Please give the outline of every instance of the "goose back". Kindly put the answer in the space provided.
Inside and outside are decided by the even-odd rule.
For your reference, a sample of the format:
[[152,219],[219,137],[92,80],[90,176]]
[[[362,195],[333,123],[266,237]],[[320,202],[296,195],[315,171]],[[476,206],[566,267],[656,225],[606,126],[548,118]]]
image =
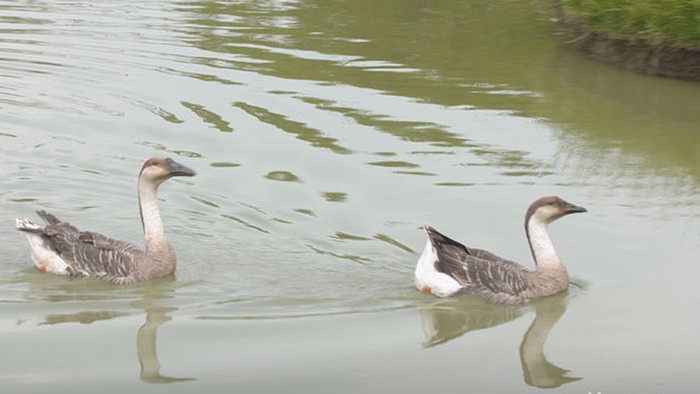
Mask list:
[[460,294],[471,294],[480,296],[491,302],[510,304],[524,302],[529,298],[528,293],[533,273],[517,263],[503,258],[482,249],[470,248],[440,233],[431,227],[426,226],[426,231],[438,257],[435,263],[436,270],[450,276],[461,285]]
[[140,262],[146,258],[145,253],[136,245],[110,238],[97,233],[88,231],[82,232],[67,222],[60,220],[53,215],[44,211],[38,211],[37,214],[48,224],[40,231],[45,245],[52,250],[68,264],[67,271],[69,275],[76,277],[94,277],[117,283],[131,283],[139,280],[137,273]]

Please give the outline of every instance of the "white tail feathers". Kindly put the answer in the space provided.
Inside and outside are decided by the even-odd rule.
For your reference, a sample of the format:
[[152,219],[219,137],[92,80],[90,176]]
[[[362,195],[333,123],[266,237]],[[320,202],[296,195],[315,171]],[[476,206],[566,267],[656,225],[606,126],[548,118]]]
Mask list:
[[16,221],[16,228],[21,231],[34,232],[38,232],[42,230],[42,228],[34,223],[28,219],[21,219],[17,218]]
[[24,233],[30,245],[33,260],[35,265],[40,272],[48,272],[58,274],[67,274],[67,265],[63,259],[45,243],[42,234],[43,228],[39,226],[27,219],[16,219],[16,228]]

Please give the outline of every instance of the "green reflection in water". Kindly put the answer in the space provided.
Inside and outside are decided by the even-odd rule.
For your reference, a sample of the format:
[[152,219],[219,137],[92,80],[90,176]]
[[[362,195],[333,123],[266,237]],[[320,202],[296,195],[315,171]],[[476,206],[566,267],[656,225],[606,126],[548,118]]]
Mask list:
[[219,168],[228,168],[237,167],[241,166],[241,164],[228,162],[213,162],[215,163],[210,163],[211,168],[212,167]]
[[325,200],[331,202],[343,202],[347,201],[347,193],[341,192],[325,192],[321,194]]
[[221,216],[227,219],[234,221],[243,225],[245,225],[244,226],[262,233],[268,233],[270,232],[258,226],[252,224],[236,216],[228,214],[222,214]]
[[329,256],[344,260],[348,260],[356,263],[363,264],[368,264],[371,260],[367,258],[352,254],[343,254],[321,249],[312,245],[308,245],[308,248],[320,255]]
[[410,253],[416,253],[414,250],[407,246],[401,243],[388,235],[384,234],[378,234],[373,237],[376,239],[384,242]]
[[354,235],[349,234],[341,232],[336,232],[333,238],[339,240],[344,240],[363,241],[367,241],[371,240],[371,238]]
[[[629,155],[641,157],[635,164],[640,172],[677,169],[671,176],[691,175],[696,185],[700,179],[700,135],[697,131],[700,115],[697,106],[700,84],[642,76],[619,70],[589,60],[557,36],[551,3],[545,1],[497,2],[466,0],[449,2],[341,0],[332,1],[308,0],[278,8],[265,3],[241,3],[191,2],[193,30],[188,38],[189,42],[203,49],[233,56],[257,60],[236,68],[292,80],[308,80],[368,88],[451,108],[503,110],[551,124],[558,132],[563,166],[583,178],[613,173],[617,178],[631,175],[616,171],[621,166],[628,166]],[[434,123],[411,122],[313,97],[298,97],[324,111],[337,112],[357,122],[405,140],[454,147],[474,147],[473,141],[444,127],[438,118]],[[342,153],[350,152],[318,131],[265,110],[238,103],[241,108],[261,119],[314,144]],[[551,171],[505,171],[504,176],[538,177],[552,173]],[[512,166],[512,162],[497,160],[494,165]],[[596,173],[578,171],[581,167],[594,168]]]
[[298,208],[300,209],[295,209],[294,212],[300,213],[309,216],[316,216],[316,215],[313,210],[302,208]]
[[200,117],[203,121],[210,124],[215,128],[223,132],[232,132],[233,130],[229,123],[223,120],[221,116],[213,112],[206,109],[203,105],[182,101],[181,104],[185,107],[189,109],[195,114]]
[[249,114],[255,117],[260,121],[274,126],[282,130],[291,134],[295,134],[297,138],[303,141],[309,142],[314,146],[330,149],[333,152],[341,154],[348,154],[352,151],[337,144],[337,140],[333,138],[322,136],[323,133],[304,124],[289,119],[284,115],[272,113],[267,109],[240,102],[236,102],[234,105]]
[[177,124],[184,123],[184,120],[180,119],[174,114],[164,109],[157,106],[135,98],[123,97],[123,99],[131,103],[137,107],[142,108],[166,121],[170,123]]
[[301,181],[299,177],[291,172],[287,171],[272,171],[265,175],[266,178],[271,180],[287,182],[299,182]]
[[420,166],[417,164],[401,161],[381,161],[379,162],[374,162],[368,163],[369,165],[385,167],[389,167],[410,168],[416,168]]
[[208,206],[215,208],[219,208],[221,207],[217,204],[213,202],[200,197],[193,196],[189,196],[192,197],[190,198],[201,203]]
[[71,323],[90,324],[97,321],[109,320],[120,317],[130,315],[130,313],[109,311],[83,311],[72,314],[55,314],[47,315],[44,321],[39,325],[52,325],[64,323]]

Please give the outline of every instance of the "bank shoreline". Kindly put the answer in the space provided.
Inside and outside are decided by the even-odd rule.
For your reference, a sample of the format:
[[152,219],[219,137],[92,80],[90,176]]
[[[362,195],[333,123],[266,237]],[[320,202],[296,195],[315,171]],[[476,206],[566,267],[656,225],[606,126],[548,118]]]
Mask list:
[[567,43],[574,45],[594,59],[619,66],[626,69],[650,75],[670,77],[689,80],[700,81],[700,48],[687,47],[668,42],[652,42],[643,39],[627,37],[598,29],[565,12],[561,7],[556,7],[558,23],[562,28],[568,32],[569,39]]

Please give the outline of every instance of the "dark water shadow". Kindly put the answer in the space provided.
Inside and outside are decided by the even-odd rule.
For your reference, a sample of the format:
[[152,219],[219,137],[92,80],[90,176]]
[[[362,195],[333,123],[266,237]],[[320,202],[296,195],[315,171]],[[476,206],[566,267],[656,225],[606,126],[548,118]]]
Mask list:
[[424,347],[431,347],[446,343],[469,332],[494,327],[519,318],[531,309],[535,309],[535,318],[523,336],[519,349],[524,381],[528,385],[541,388],[556,388],[583,378],[568,376],[570,371],[559,367],[548,361],[544,353],[544,346],[551,330],[566,310],[567,294],[561,294],[524,306],[508,306],[494,305],[469,297],[460,297],[456,299],[440,300],[419,307],[425,338]]

